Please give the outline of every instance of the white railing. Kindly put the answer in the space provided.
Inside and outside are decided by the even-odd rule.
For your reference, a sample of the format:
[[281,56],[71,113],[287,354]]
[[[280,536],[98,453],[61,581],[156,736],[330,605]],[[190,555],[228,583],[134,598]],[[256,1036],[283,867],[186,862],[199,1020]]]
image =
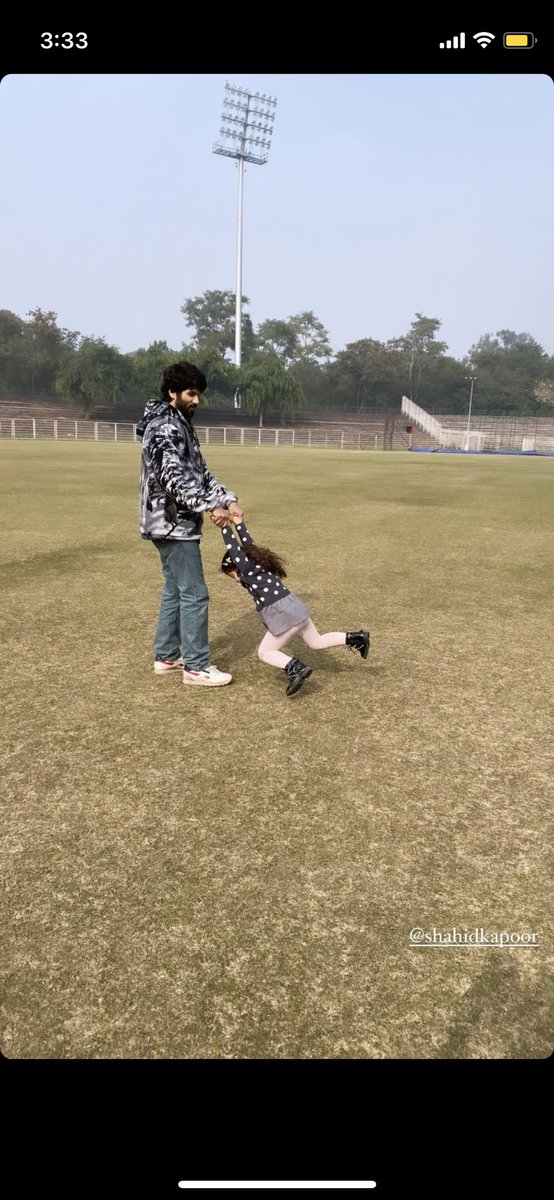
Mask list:
[[[295,446],[370,449],[384,448],[384,425],[378,429],[358,431],[354,429],[344,430],[333,426],[328,429],[321,428],[293,429],[266,427],[210,426],[197,426],[196,430],[200,443],[204,445],[283,446]],[[66,418],[22,418],[1,417],[0,422],[0,438],[29,439],[48,438],[58,440],[95,441],[137,441],[137,424],[71,420]]]
[[554,440],[548,423],[549,432],[543,434],[537,429],[530,437],[525,428],[525,418],[516,419],[512,422],[508,419],[508,430],[504,432],[505,418],[481,418],[483,423],[492,426],[485,431],[462,428],[453,428],[444,425],[407,397],[402,396],[401,412],[435,440],[441,448],[478,452],[506,452],[508,448],[515,453],[527,453],[554,454]]
[[422,429],[433,437],[440,445],[443,431],[442,427],[437,420],[406,396],[402,396],[401,409],[402,413],[409,418]]
[[402,413],[411,419],[423,430],[430,434],[442,448],[482,451],[485,447],[485,436],[483,432],[474,430],[445,428],[438,421],[422,408],[407,397],[403,395],[401,406]]
[[[342,448],[346,445],[367,448],[368,434],[353,431],[314,429],[291,429],[267,427],[200,427],[195,428],[200,442],[207,445],[222,445],[291,446],[330,446]],[[371,437],[371,448],[377,448],[377,435]]]
[[[412,446],[412,435],[408,441],[399,418],[390,441],[384,420],[368,421],[365,429],[341,428],[334,424],[324,427],[287,429],[279,427],[198,426],[196,431],[201,445],[280,446],[318,448],[373,450],[390,448],[405,449]],[[460,427],[454,428],[444,425],[406,397],[402,397],[402,413],[425,433],[418,441],[430,448],[434,445],[442,448],[494,452],[509,447],[515,451],[554,454],[554,440],[549,422],[543,435],[538,426],[531,432],[522,421],[521,430],[511,430],[509,438],[493,424],[494,418],[482,419],[492,425],[484,432]],[[47,438],[64,441],[138,442],[137,425],[129,422],[86,421],[63,418],[30,418],[1,416],[0,421],[0,439],[32,439]]]
[[56,440],[64,440],[68,439],[93,441],[137,441],[136,424],[119,422],[115,423],[99,421],[94,422],[74,420],[66,418],[9,418],[1,417],[0,422],[0,438],[52,438]]

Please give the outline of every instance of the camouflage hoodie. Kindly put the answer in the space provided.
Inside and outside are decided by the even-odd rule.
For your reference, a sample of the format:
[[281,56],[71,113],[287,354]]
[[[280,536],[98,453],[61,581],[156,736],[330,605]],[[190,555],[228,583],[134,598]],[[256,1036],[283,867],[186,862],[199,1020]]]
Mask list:
[[146,539],[163,539],[198,540],[202,536],[203,512],[219,506],[227,507],[230,502],[237,499],[236,494],[227,490],[208,469],[202,455],[197,436],[190,422],[169,402],[151,399],[147,402],[142,420],[137,426],[137,434],[142,440],[142,455],[140,485],[140,535]]

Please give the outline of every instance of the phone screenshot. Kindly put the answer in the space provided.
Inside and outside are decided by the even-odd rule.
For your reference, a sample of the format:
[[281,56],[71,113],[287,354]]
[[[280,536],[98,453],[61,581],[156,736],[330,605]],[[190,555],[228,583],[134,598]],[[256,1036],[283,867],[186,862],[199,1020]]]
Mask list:
[[[552,1053],[548,820],[552,796],[551,757],[554,431],[552,45],[544,23],[488,24],[380,16],[366,29],[359,16],[313,12],[136,19],[126,31],[99,20],[33,18],[4,40],[0,89],[1,190],[0,414],[4,841],[7,890],[2,1068],[13,1095],[33,1095],[44,1182],[93,1178],[137,1195],[228,1188],[358,1188],[378,1195],[445,1195],[461,1171],[483,1188],[499,1177],[528,1183],[537,1163],[509,1160],[523,1095],[536,1095]],[[90,1129],[78,1131],[75,1104],[62,1105],[82,1166],[54,1163],[47,1100],[54,1079],[90,1109]],[[95,1121],[106,1137],[93,1154]]]

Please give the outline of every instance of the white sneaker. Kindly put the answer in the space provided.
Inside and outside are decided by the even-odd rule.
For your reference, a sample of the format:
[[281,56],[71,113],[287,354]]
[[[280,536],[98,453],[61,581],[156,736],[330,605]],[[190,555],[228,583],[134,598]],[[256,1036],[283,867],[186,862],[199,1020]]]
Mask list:
[[216,666],[212,664],[205,669],[200,671],[183,670],[183,680],[184,684],[189,684],[205,686],[222,686],[231,682],[233,675],[218,670]]
[[184,664],[182,657],[175,660],[164,660],[156,658],[154,662],[154,673],[162,674],[177,670],[183,670]]

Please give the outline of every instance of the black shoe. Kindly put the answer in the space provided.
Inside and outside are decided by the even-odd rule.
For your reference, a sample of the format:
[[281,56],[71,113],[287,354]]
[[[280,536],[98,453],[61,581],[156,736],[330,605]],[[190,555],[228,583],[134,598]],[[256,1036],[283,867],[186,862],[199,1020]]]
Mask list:
[[346,646],[350,649],[359,651],[361,655],[362,659],[367,659],[370,645],[370,634],[366,631],[363,630],[355,632],[347,632],[346,637]]
[[289,683],[286,690],[286,695],[292,695],[301,687],[303,683],[312,673],[312,669],[308,667],[296,658],[292,658],[284,668],[289,678]]

